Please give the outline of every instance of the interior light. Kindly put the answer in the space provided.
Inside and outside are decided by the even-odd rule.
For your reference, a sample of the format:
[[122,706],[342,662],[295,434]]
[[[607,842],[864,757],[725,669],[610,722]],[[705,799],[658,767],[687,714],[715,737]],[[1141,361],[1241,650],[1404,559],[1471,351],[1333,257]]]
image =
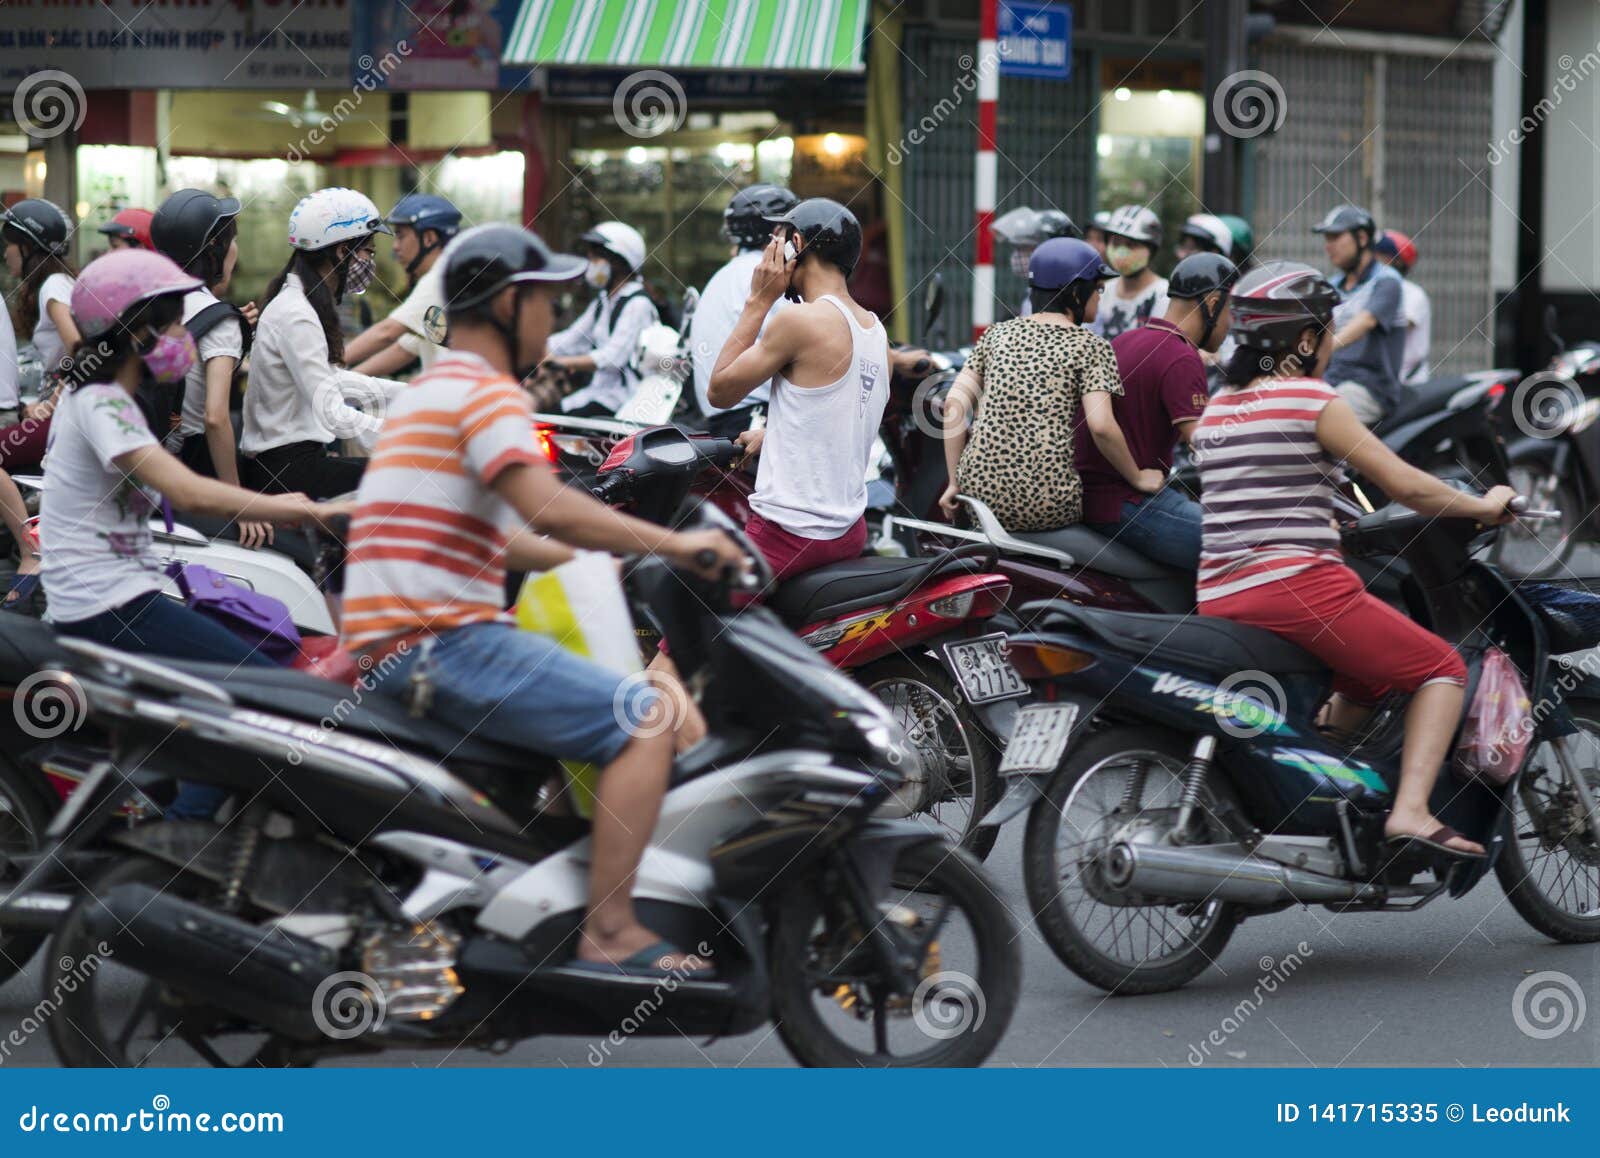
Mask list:
[[1126,87],[1119,87],[1114,90],[1113,96],[1116,100],[1124,102],[1131,99],[1131,90]]
[[648,156],[646,149],[640,146],[635,146],[628,149],[626,155],[628,161],[632,164],[641,166],[646,163]]
[[843,156],[846,152],[848,147],[846,141],[840,134],[831,132],[823,136],[822,147],[823,152],[831,157],[837,158]]

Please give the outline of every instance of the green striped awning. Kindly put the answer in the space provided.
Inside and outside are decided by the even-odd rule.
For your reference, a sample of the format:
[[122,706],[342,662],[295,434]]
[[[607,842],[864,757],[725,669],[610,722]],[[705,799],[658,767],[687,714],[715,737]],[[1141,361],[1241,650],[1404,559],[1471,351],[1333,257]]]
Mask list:
[[523,0],[502,58],[507,65],[535,65],[803,71],[861,71],[864,23],[871,0]]

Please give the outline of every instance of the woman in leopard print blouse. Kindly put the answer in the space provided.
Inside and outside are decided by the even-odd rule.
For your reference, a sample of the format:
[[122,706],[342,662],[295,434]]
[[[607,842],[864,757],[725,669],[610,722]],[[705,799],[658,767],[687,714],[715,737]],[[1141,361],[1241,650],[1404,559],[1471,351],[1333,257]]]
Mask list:
[[[1081,404],[1090,429],[1114,444],[1107,455],[1115,466],[1138,473],[1115,421],[1111,398],[1124,393],[1111,344],[1083,327],[1094,319],[1104,280],[1116,276],[1094,249],[1080,240],[1057,238],[1040,245],[1030,258],[1029,281],[1034,313],[989,327],[950,390],[944,409],[945,455],[951,480],[939,502],[948,515],[956,512],[958,492],[988,504],[1006,530],[1016,532],[1046,531],[1077,523],[1082,517],[1082,487],[1074,465],[1073,434]],[[1114,446],[1120,442],[1125,463],[1117,463]]]

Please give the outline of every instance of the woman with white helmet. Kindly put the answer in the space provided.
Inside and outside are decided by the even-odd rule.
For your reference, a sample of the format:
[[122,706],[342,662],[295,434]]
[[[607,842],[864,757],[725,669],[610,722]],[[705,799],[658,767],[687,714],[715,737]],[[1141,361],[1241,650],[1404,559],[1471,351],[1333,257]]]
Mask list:
[[366,461],[337,455],[333,446],[338,439],[354,438],[368,448],[375,442],[387,398],[403,384],[341,369],[344,342],[336,308],[345,294],[363,294],[376,274],[375,234],[391,232],[371,199],[348,188],[326,188],[301,199],[290,216],[288,233],[293,252],[283,271],[267,288],[254,339],[250,380],[243,407],[243,482],[268,493],[300,491],[319,499],[354,491]]
[[570,373],[592,372],[590,384],[562,400],[561,410],[578,416],[611,416],[627,401],[638,378],[632,364],[642,331],[659,320],[657,309],[639,274],[646,258],[645,240],[634,228],[612,220],[597,225],[579,238],[589,257],[584,279],[595,291],[595,298],[576,322],[547,340],[548,362]]

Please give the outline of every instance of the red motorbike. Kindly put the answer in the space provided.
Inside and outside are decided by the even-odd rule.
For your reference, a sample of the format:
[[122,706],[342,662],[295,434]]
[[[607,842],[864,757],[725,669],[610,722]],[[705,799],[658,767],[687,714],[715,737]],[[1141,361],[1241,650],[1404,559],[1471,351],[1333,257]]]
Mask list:
[[[995,570],[996,550],[984,542],[913,558],[871,555],[818,568],[785,581],[765,595],[765,602],[806,642],[885,702],[915,746],[922,765],[901,790],[905,811],[929,816],[977,856],[988,854],[995,832],[976,823],[996,800],[998,747],[976,707],[1027,695],[1026,686],[1005,661],[1005,637],[987,623],[1007,602],[1012,584]],[[727,439],[691,435],[675,427],[653,427],[618,442],[597,472],[596,497],[663,526],[673,523],[693,492],[737,517],[747,516],[752,479],[737,467],[745,450]],[[646,648],[654,646],[654,633],[646,627],[640,631]]]

